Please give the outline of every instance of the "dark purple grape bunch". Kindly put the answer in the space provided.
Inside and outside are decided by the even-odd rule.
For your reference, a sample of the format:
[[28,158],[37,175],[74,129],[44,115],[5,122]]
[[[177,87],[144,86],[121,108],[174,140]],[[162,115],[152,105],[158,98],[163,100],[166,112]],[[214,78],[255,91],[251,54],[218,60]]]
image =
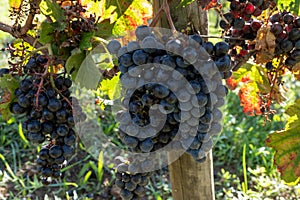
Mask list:
[[[184,149],[189,154],[198,162],[204,162],[207,154],[211,149],[213,145],[212,137],[220,133],[222,116],[220,108],[224,103],[224,98],[227,94],[227,88],[222,83],[222,79],[230,78],[232,68],[230,56],[228,54],[229,47],[227,43],[221,42],[214,44],[210,42],[204,42],[200,35],[182,35],[175,38],[167,34],[159,37],[153,34],[152,29],[146,26],[140,26],[134,31],[137,39],[123,46],[116,40],[112,40],[107,46],[109,52],[117,56],[118,60],[118,67],[121,73],[121,82],[124,88],[124,97],[120,99],[121,107],[125,109],[116,113],[116,119],[119,123],[119,136],[129,151],[143,155],[152,155],[165,147],[174,150]],[[118,175],[116,183],[122,190],[121,195],[123,199],[136,199],[135,190],[136,184],[127,183],[129,177],[137,173],[153,171],[159,169],[160,163],[148,156],[146,160],[136,158],[128,165],[123,163],[118,169]],[[160,121],[159,115],[150,115],[151,112],[163,113],[166,117],[161,127],[156,126]],[[182,79],[190,86],[195,98],[193,102],[191,96],[183,86]],[[168,66],[170,71],[166,73],[161,66]],[[135,128],[141,128],[147,127],[144,132]],[[208,76],[209,80],[203,78],[204,74]],[[142,68],[145,66],[151,66],[151,68]],[[185,128],[180,127],[183,123]],[[142,84],[137,87],[138,82]],[[160,83],[164,81],[166,85]]]
[[122,190],[120,190],[120,195],[123,200],[148,199],[146,197],[146,187],[148,184],[150,179],[153,172],[149,172],[141,173],[130,172],[131,165],[129,161],[126,161],[122,158],[116,158],[115,160],[119,161],[117,166],[116,169],[116,176],[115,185]]
[[[248,44],[254,40],[257,36],[258,31],[265,22],[255,19],[260,16],[261,16],[262,12],[267,9],[275,6],[274,1],[265,0],[241,0],[237,1],[233,0],[230,3],[230,11],[223,15],[224,19],[220,20],[220,26],[224,31],[225,36],[233,37],[230,39],[226,39],[226,41],[230,47],[230,54],[234,59],[235,63],[237,63],[242,59],[252,50],[256,47],[252,44]],[[235,50],[239,48],[239,51]]]
[[[197,98],[197,103],[201,108],[200,121],[197,121],[198,133],[193,138],[188,137],[179,142],[198,162],[203,162],[205,157],[201,147],[207,151],[212,146],[211,135],[207,132],[211,131],[215,133],[222,131],[219,123],[222,117],[222,114],[219,109],[225,102],[221,99],[226,96],[227,88],[223,85],[207,86],[207,82],[188,60],[197,60],[198,54],[193,48],[188,47],[184,48],[179,40],[173,39],[166,36],[159,39],[152,35],[151,29],[146,26],[140,26],[136,30],[137,41],[131,41],[125,46],[121,47],[121,44],[116,40],[111,41],[107,47],[110,53],[118,55],[119,70],[121,71],[121,78],[126,73],[130,74],[139,66],[146,64],[158,64],[170,66],[182,75],[189,83],[195,91]],[[156,151],[169,144],[174,138],[178,132],[180,123],[191,118],[193,113],[182,115],[181,109],[190,109],[191,103],[186,103],[187,108],[180,108],[178,98],[169,88],[157,83],[148,83],[135,90],[130,98],[122,100],[125,108],[127,103],[130,116],[118,116],[120,124],[125,126],[130,117],[134,124],[142,127],[147,126],[150,122],[149,110],[152,105],[159,104],[158,110],[167,113],[167,117],[166,122],[162,128],[156,135],[147,137],[147,132],[140,132],[138,135],[133,132],[129,134],[124,132],[120,129],[120,137],[122,141],[131,151],[141,153],[147,153]],[[220,42],[214,45],[210,42],[203,42],[199,35],[185,36],[199,46],[202,45],[204,52],[214,60],[218,70],[216,77],[221,72],[224,78],[230,77],[231,73],[231,61],[228,55],[229,46],[224,42]],[[154,80],[158,76],[164,76],[148,69],[142,77],[149,80]],[[193,144],[189,148],[186,147],[186,140]],[[124,84],[129,84],[130,78],[124,80]],[[180,81],[175,81],[173,86],[180,83]],[[161,79],[168,79],[166,76]]]
[[68,78],[58,75],[54,75],[54,86],[50,79],[50,75],[39,75],[43,70],[40,63],[46,63],[48,61],[39,56],[35,58],[30,58],[24,69],[33,76],[27,76],[22,80],[20,82],[19,88],[16,89],[14,93],[16,100],[10,106],[11,113],[24,116],[23,129],[28,140],[33,143],[38,144],[42,144],[45,146],[40,150],[37,162],[40,174],[44,183],[46,183],[48,177],[56,178],[60,177],[61,173],[60,170],[64,164],[75,152],[74,148],[77,136],[74,129],[75,125],[73,108],[76,107],[77,114],[82,116],[83,115],[78,108],[79,105],[75,98],[71,97],[70,87],[72,86],[72,81]]
[[284,12],[280,12],[272,15],[269,20],[271,31],[275,36],[276,38],[276,43],[275,56],[285,55],[288,57],[285,61],[285,65],[290,69],[295,65],[300,62],[300,17],[298,17],[289,12],[285,11]]

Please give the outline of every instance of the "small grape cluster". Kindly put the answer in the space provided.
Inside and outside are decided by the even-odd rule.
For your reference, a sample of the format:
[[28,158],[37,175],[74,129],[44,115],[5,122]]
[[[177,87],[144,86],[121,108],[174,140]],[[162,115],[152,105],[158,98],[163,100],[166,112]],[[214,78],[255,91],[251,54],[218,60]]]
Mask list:
[[271,31],[276,37],[276,41],[275,56],[281,55],[285,55],[288,57],[285,61],[285,65],[291,69],[292,67],[293,66],[300,62],[300,17],[297,17],[292,14],[288,12],[284,11],[285,12],[280,12],[275,14],[271,16],[269,20],[272,24],[271,27]]
[[[147,185],[152,174],[152,172],[140,173],[129,172],[130,162],[128,161],[124,161],[124,158],[121,158],[121,162],[117,165],[116,170],[116,176],[115,185],[119,188],[121,189],[120,194],[121,198],[124,200],[128,200],[143,199],[144,196],[145,198],[146,192],[145,186]],[[115,159],[118,160],[118,158]]]
[[[159,38],[148,26],[139,26],[135,32],[137,39],[123,46],[116,40],[112,40],[107,46],[109,52],[118,56],[118,66],[121,73],[121,82],[124,88],[124,98],[120,101],[125,109],[117,113],[116,120],[120,122],[119,131],[121,140],[132,152],[141,153],[151,153],[170,145],[172,150],[183,149],[188,153],[198,162],[205,162],[206,154],[213,148],[212,136],[219,134],[222,128],[220,123],[222,116],[220,108],[224,103],[224,98],[227,94],[227,88],[222,83],[222,78],[229,78],[231,74],[231,59],[228,54],[229,46],[224,42],[219,42],[214,45],[210,42],[204,42],[199,35],[192,35],[188,36],[182,35],[176,37],[166,34]],[[133,162],[128,166],[130,172],[136,175],[136,169],[147,172],[151,171],[151,167],[160,165],[149,158]],[[156,133],[162,119],[154,115],[150,115],[151,111],[155,113],[166,113],[166,121]],[[133,194],[124,190],[126,199],[133,199]],[[184,87],[184,79],[192,89],[190,90]],[[166,71],[158,66],[169,66]],[[124,184],[118,180],[120,187],[124,188]],[[148,127],[139,131],[136,127]],[[192,100],[192,92],[196,98]],[[142,67],[150,64],[150,67]],[[181,132],[179,138],[177,132]]]
[[[230,12],[223,14],[224,19],[220,21],[220,27],[225,30],[225,35],[233,38],[226,41],[230,44],[230,55],[235,58],[235,62],[238,63],[244,59],[246,55],[253,56],[249,52],[255,50],[255,43],[253,42],[257,37],[258,32],[262,26],[266,26],[270,28],[270,32],[272,32],[276,38],[276,47],[274,57],[286,55],[285,65],[290,69],[300,61],[300,52],[299,48],[300,42],[300,18],[286,11],[276,13],[271,16],[268,20],[261,17],[262,15],[262,11],[269,8],[273,9],[276,5],[273,1],[251,0],[247,1],[245,0],[235,1],[236,0],[230,2]],[[273,68],[272,61],[266,63],[266,67],[269,71]]]
[[[42,144],[47,141],[49,142],[40,150],[37,162],[43,183],[47,183],[48,177],[59,178],[61,175],[60,169],[62,168],[64,162],[68,159],[75,153],[74,146],[77,138],[74,129],[75,123],[74,121],[71,102],[76,102],[74,98],[70,96],[71,94],[69,89],[72,85],[72,81],[68,78],[58,75],[50,75],[47,68],[48,62],[48,57],[41,55],[35,55],[28,60],[27,64],[23,67],[25,78],[20,81],[19,89],[18,87],[14,93],[17,100],[10,105],[10,109],[12,113],[26,115],[26,119],[23,123],[23,129],[26,133],[26,138],[33,143]],[[51,81],[51,76],[56,79]]]

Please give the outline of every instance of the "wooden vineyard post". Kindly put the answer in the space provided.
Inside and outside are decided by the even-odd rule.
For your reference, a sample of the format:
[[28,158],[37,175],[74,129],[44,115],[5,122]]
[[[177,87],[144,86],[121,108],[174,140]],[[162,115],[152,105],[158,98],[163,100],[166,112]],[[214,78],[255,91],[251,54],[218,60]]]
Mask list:
[[[172,195],[174,200],[214,200],[215,198],[214,190],[213,167],[212,153],[210,152],[207,157],[206,161],[203,163],[199,163],[195,162],[191,156],[187,154],[183,154],[179,159],[174,162],[169,166],[170,176],[172,187]],[[187,24],[192,24],[193,28],[197,31],[204,35],[208,34],[208,21],[207,12],[201,10],[196,1],[189,5],[183,8],[179,6],[181,0],[173,0],[169,2],[171,15],[176,29],[179,31],[186,29]],[[160,20],[157,25],[157,26],[165,28],[169,28],[169,26],[165,14]],[[153,3],[154,12],[154,16],[160,8],[164,0],[154,0]],[[176,156],[173,152],[168,157]]]

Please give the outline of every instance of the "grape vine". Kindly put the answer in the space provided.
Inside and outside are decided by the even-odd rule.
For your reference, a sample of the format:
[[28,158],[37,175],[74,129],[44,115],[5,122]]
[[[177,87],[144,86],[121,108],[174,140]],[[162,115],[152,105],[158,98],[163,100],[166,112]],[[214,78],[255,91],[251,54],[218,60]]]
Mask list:
[[[153,171],[159,169],[163,164],[151,159],[151,154],[162,150],[187,152],[199,163],[204,162],[207,154],[213,148],[213,138],[221,132],[222,108],[229,89],[239,89],[239,95],[244,112],[249,115],[263,115],[267,121],[274,112],[272,105],[286,101],[281,91],[285,86],[281,78],[287,74],[293,74],[296,80],[300,81],[300,17],[291,11],[279,8],[274,0],[229,0],[229,12],[223,11],[222,5],[215,1],[197,1],[198,7],[205,10],[214,9],[220,14],[221,19],[219,25],[222,30],[222,36],[212,36],[195,33],[188,35],[177,32],[170,12],[169,1],[165,0],[149,25],[145,25],[152,16],[149,2],[145,0],[114,2],[107,6],[103,6],[101,1],[53,1],[47,0],[25,1],[11,1],[10,17],[13,22],[13,26],[0,21],[0,30],[10,34],[17,39],[8,44],[2,51],[9,56],[8,67],[0,69],[1,96],[0,111],[4,119],[9,119],[11,114],[21,116],[23,120],[22,127],[28,140],[40,146],[36,161],[41,180],[45,185],[54,182],[62,176],[61,170],[75,153],[77,145],[80,141],[75,126],[77,122],[85,121],[87,117],[80,105],[79,100],[71,95],[74,84],[94,90],[99,89],[102,81],[120,76],[120,109],[114,114],[119,125],[118,136],[130,153],[145,155],[141,157],[119,157],[115,159],[116,178],[115,183],[120,189],[120,196],[124,199],[139,199],[145,196],[145,188]],[[296,156],[284,152],[280,156],[276,154],[276,161],[284,179],[290,182],[299,177],[295,175],[300,164]],[[104,49],[106,58],[98,68],[89,65],[92,61],[91,52],[100,46]],[[280,138],[280,132],[275,132],[267,140],[267,144],[280,152],[276,143]],[[166,31],[155,27],[164,15],[172,30]],[[297,106],[291,106],[287,112],[291,117],[296,115]],[[225,41],[214,43],[208,41],[210,37],[221,38]],[[182,0],[180,6],[187,6],[195,0]],[[291,136],[294,129],[287,125],[285,133]],[[289,161],[287,170],[283,158]],[[94,72],[100,74],[99,83],[98,78]],[[125,30],[131,32],[124,36]],[[289,151],[295,151],[294,145]],[[37,20],[42,16],[44,21]]]

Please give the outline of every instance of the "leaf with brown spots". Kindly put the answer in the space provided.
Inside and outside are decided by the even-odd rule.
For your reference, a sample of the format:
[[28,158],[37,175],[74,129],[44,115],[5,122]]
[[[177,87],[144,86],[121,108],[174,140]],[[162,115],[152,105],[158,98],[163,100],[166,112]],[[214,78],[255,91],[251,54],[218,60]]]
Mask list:
[[283,180],[288,183],[299,183],[300,171],[300,139],[300,99],[297,99],[294,105],[290,106],[286,111],[286,112],[290,117],[284,131],[278,131],[274,133],[270,134],[266,141],[267,146],[274,148],[276,152],[274,158],[274,162],[278,169],[281,174]]
[[256,41],[255,49],[258,51],[256,57],[256,63],[264,63],[269,61],[273,59],[274,55],[275,48],[276,46],[276,41],[275,43],[276,38],[272,32],[271,34],[270,27],[262,26],[259,30],[257,34]]

